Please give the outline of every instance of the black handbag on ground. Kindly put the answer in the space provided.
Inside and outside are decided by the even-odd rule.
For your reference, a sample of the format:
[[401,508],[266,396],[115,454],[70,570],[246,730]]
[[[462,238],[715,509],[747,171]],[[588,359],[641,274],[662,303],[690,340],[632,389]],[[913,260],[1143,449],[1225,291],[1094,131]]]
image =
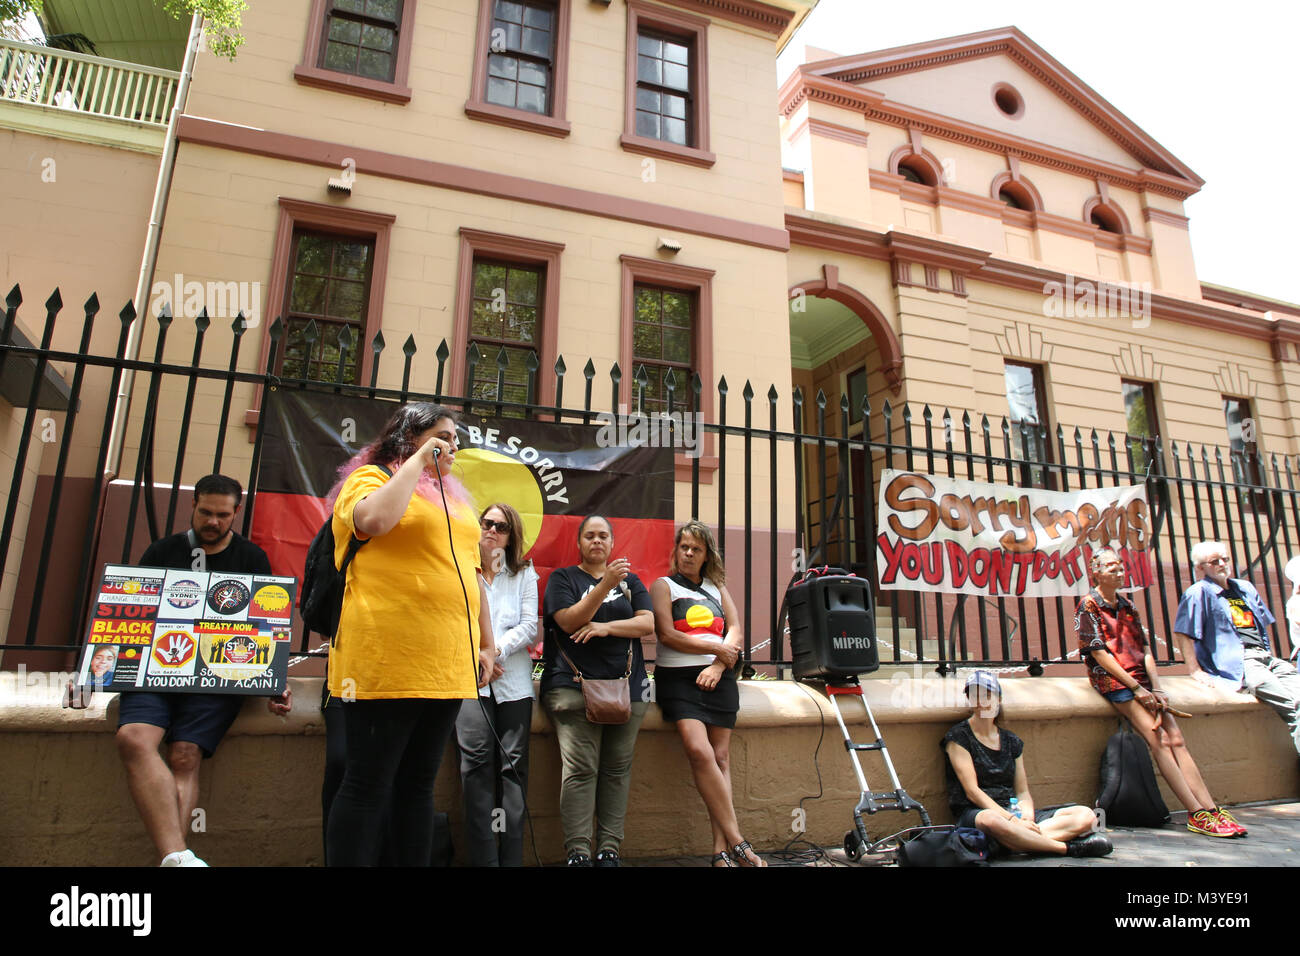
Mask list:
[[1105,812],[1105,826],[1159,827],[1169,822],[1170,813],[1161,796],[1152,767],[1151,757],[1145,742],[1125,721],[1121,730],[1111,736],[1102,755],[1100,773],[1101,781],[1096,806]]
[[955,867],[988,865],[988,843],[984,833],[974,828],[938,827],[917,833],[899,844],[897,855],[898,865],[905,867]]

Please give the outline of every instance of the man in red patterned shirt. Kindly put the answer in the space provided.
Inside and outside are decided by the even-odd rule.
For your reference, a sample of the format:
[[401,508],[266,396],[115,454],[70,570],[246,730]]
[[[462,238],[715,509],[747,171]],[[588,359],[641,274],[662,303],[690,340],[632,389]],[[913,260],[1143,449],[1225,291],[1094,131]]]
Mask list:
[[1188,830],[1216,837],[1245,836],[1246,830],[1213,801],[1172,714],[1168,712],[1168,696],[1158,688],[1156,667],[1134,604],[1117,592],[1124,579],[1124,564],[1116,552],[1106,547],[1094,553],[1089,569],[1095,586],[1078,604],[1075,617],[1082,662],[1087,666],[1090,682],[1145,740],[1163,777],[1189,812]]

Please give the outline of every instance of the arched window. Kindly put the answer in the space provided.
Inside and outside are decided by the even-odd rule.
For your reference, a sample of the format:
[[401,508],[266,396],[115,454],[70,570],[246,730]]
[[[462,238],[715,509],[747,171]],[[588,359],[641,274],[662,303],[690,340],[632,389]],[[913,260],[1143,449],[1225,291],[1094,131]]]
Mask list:
[[1090,216],[1091,223],[1106,232],[1117,234],[1122,234],[1124,230],[1121,221],[1114,211],[1104,205],[1099,204],[1092,209]]
[[935,173],[926,162],[915,154],[911,154],[900,159],[898,165],[898,173],[909,181],[929,186],[938,186],[938,178]]
[[990,186],[990,195],[1012,209],[1027,211],[1042,211],[1042,200],[1036,189],[1030,181],[1022,177],[1013,179],[1010,171],[1002,173],[995,177]]
[[1123,236],[1132,234],[1129,223],[1121,208],[1114,201],[1103,195],[1096,195],[1086,202],[1083,209],[1083,221],[1094,225],[1102,232]]

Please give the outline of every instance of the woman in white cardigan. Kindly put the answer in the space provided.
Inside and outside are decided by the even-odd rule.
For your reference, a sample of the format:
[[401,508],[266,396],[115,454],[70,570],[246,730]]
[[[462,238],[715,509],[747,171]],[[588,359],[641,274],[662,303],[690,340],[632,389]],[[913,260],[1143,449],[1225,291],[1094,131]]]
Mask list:
[[[474,866],[522,866],[528,756],[533,697],[532,662],[528,649],[538,637],[538,575],[523,555],[523,523],[517,511],[507,503],[495,503],[481,513],[480,555],[498,653],[500,675],[480,690],[480,699],[463,703],[456,725],[459,748],[468,862]],[[510,759],[502,756],[502,745]]]

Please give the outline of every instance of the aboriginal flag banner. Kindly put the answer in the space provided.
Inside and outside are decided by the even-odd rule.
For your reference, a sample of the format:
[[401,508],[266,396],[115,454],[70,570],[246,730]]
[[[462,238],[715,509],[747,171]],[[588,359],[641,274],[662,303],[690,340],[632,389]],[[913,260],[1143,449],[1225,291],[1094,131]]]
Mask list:
[[[517,508],[524,522],[525,551],[540,576],[539,595],[552,569],[578,563],[577,527],[587,514],[601,514],[610,520],[614,534],[614,556],[626,557],[645,585],[667,572],[674,530],[674,449],[624,446],[601,447],[599,426],[462,415],[454,472],[481,509],[498,501]],[[399,404],[390,401],[277,388],[267,403],[252,539],[266,551],[277,574],[302,576],[307,548],[329,512],[326,500],[342,465],[378,435]]]
[[970,481],[889,469],[881,475],[877,547],[880,586],[885,589],[919,589],[987,596],[1049,597],[1085,594],[1089,589],[1088,565],[1094,550],[1112,546],[1125,565],[1124,591],[1153,584],[1150,515],[1143,484],[1062,492]]

